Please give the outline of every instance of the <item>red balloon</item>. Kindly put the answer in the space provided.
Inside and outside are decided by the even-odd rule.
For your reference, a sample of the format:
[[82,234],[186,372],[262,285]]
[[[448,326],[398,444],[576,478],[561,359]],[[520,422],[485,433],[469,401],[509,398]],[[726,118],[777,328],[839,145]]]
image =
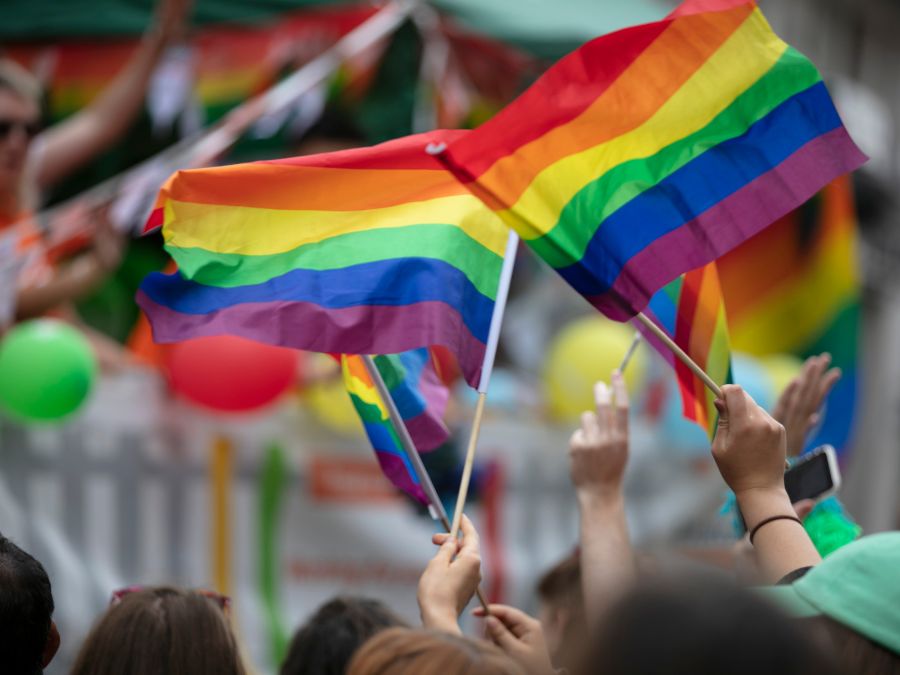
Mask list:
[[205,408],[221,412],[244,412],[259,409],[273,402],[290,389],[298,377],[300,364],[300,351],[268,345],[233,336],[215,336],[198,338],[175,344],[165,351],[164,366],[171,387],[190,401]]

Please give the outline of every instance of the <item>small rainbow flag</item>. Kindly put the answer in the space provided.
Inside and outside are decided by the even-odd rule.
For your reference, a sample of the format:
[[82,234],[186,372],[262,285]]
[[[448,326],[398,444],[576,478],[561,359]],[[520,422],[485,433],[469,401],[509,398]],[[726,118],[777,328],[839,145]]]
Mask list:
[[851,443],[859,396],[858,349],[861,320],[861,277],[859,268],[857,220],[852,181],[846,176],[833,181],[809,201],[718,261],[723,293],[728,307],[728,319],[732,342],[735,348],[755,355],[790,353],[803,358],[826,351],[832,354],[832,364],[842,369],[842,376],[826,401],[827,409],[822,426],[809,442],[808,448],[827,442],[843,452]]
[[[709,263],[703,267],[687,272],[665,286],[652,297],[646,312],[718,385],[731,381],[731,369],[728,327],[716,263]],[[643,335],[673,367],[676,373],[682,398],[684,416],[706,430],[711,438],[715,435],[717,420],[717,412],[713,403],[715,397],[697,376],[649,331],[637,324]]]
[[[449,433],[442,420],[449,394],[447,389],[441,382],[433,366],[430,350],[425,348],[388,356],[378,356],[373,359],[386,384],[418,451],[433,450],[447,440]],[[382,470],[392,483],[418,501],[427,506],[429,501],[404,450],[397,431],[390,419],[388,411],[366,369],[360,356],[342,354],[341,361],[344,382],[351,400],[359,415]]]
[[163,187],[148,226],[162,225],[166,248],[179,267],[176,274],[151,273],[143,282],[136,298],[150,320],[156,342],[173,342],[204,335],[232,334],[267,343],[326,353],[389,354],[440,344],[454,353],[469,384],[478,386],[509,232],[502,222],[424,150],[430,143],[449,142],[466,131],[437,131],[396,140],[372,147],[304,157],[177,172]]
[[687,4],[665,20],[619,31],[593,40],[561,60],[506,109],[471,133],[452,141],[440,156],[451,171],[510,225],[547,262],[598,309],[616,320],[626,320],[645,307],[653,293],[678,275],[712,261],[795,208],[831,180],[860,166],[865,159],[845,130],[815,66],[801,54],[780,40],[752,1],[710,0]]

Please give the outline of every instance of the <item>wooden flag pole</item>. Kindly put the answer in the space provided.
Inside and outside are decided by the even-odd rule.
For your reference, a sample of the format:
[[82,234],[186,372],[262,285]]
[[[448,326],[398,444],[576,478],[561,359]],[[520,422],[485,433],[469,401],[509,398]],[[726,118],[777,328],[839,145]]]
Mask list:
[[219,593],[230,596],[232,592],[231,556],[232,542],[231,509],[230,497],[233,492],[233,474],[234,450],[232,442],[224,436],[220,435],[213,440],[210,459],[211,529],[211,572],[214,588]]
[[637,314],[636,319],[651,332],[685,364],[704,384],[717,398],[722,398],[722,393],[720,388],[705,371],[698,366],[689,355],[685,352],[654,322],[642,312]]
[[642,337],[640,331],[635,331],[633,339],[618,368],[618,372],[623,375],[626,369],[637,349],[641,341]]
[[510,230],[505,251],[494,309],[491,320],[478,390],[478,398],[471,431],[450,534],[455,538],[458,533],[466,500],[474,462],[474,458],[481,426],[487,391],[496,355],[500,332],[519,242],[519,237],[515,231]]
[[[370,355],[362,355],[362,361],[367,372],[386,407],[391,421],[398,433],[402,447],[410,462],[429,503],[433,516],[440,521],[446,532],[451,532],[451,522],[417,450],[408,429],[384,380],[374,361]],[[489,613],[488,603],[479,585],[476,592],[479,602],[486,613]]]

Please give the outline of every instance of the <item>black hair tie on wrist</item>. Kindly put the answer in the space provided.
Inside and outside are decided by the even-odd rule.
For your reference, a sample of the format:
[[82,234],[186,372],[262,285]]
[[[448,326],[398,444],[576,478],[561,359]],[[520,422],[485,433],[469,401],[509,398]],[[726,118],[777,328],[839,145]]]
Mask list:
[[772,522],[780,520],[790,520],[802,525],[802,521],[795,515],[776,515],[765,519],[759,523],[750,531],[749,538],[751,545],[756,534],[763,526],[764,526]]

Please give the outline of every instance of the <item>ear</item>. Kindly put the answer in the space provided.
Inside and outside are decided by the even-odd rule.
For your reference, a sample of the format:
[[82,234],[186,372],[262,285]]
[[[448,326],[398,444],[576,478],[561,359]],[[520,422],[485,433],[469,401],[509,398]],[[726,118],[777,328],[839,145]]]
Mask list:
[[56,654],[61,644],[61,640],[59,632],[55,622],[51,621],[50,629],[41,659],[41,665],[42,669],[46,668],[50,663]]

